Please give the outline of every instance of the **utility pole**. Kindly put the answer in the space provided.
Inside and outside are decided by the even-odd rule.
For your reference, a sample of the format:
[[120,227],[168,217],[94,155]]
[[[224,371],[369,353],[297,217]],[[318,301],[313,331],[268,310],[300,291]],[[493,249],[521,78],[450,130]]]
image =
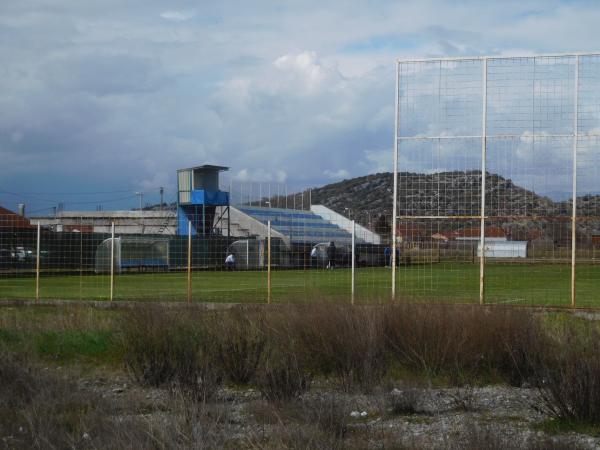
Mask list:
[[161,186],[159,189],[160,195],[160,207],[161,211],[163,209],[164,201],[164,187]]
[[143,192],[135,192],[135,195],[139,196],[139,210],[142,211],[143,196]]

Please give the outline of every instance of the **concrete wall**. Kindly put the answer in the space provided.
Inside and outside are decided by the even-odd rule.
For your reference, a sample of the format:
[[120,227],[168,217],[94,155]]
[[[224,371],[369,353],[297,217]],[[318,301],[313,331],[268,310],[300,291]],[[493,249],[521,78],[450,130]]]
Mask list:
[[149,211],[62,211],[55,216],[39,216],[30,218],[32,225],[39,221],[42,226],[47,226],[58,232],[66,231],[66,227],[89,226],[96,233],[111,233],[111,223],[115,222],[115,234],[152,234],[175,235],[177,227],[176,215],[175,211],[167,210],[153,210]]

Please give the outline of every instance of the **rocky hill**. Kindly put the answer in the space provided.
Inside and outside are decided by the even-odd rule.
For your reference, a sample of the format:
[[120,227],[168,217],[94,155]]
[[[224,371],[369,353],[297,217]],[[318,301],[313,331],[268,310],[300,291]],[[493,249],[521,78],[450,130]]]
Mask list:
[[[480,212],[481,201],[480,192],[481,174],[477,171],[454,171],[429,174],[403,172],[398,175],[398,216],[477,216]],[[514,233],[535,227],[545,229],[548,236],[567,235],[571,211],[571,202],[557,202],[516,185],[511,180],[489,172],[486,176],[486,214],[494,224]],[[393,183],[393,173],[378,173],[346,180],[310,190],[310,196],[313,204],[322,204],[346,216],[350,216],[362,224],[372,224],[382,217],[391,218]],[[581,232],[588,235],[600,229],[600,222],[590,217],[600,216],[600,196],[587,196],[578,197],[578,213],[591,219],[580,222]],[[477,220],[465,220],[459,223],[440,222],[437,226],[452,228],[475,225]],[[304,207],[308,208],[309,192],[295,194],[297,206],[304,198]],[[427,221],[413,221],[419,224]]]
[[[481,174],[476,171],[455,171],[430,174],[422,174],[403,172],[398,175],[399,215],[439,215],[467,216],[479,214],[481,201],[480,192]],[[347,214],[349,209],[357,214],[369,213],[376,215],[391,213],[393,185],[393,177],[391,173],[380,173],[343,181],[318,188],[313,188],[311,194],[313,204],[323,204],[338,212]],[[570,213],[569,205],[554,202],[550,199],[518,186],[510,180],[495,174],[486,174],[486,214],[493,216],[521,216],[525,215],[550,216]]]

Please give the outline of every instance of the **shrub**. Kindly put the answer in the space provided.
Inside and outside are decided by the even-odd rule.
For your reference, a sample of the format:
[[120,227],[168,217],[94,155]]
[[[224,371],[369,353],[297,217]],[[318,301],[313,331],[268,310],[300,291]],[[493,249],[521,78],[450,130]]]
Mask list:
[[256,312],[246,312],[242,310],[232,310],[215,322],[211,330],[213,334],[212,342],[215,346],[214,353],[218,360],[214,362],[219,364],[228,380],[234,383],[246,384],[254,378],[266,345],[265,321],[264,314]]
[[600,423],[600,333],[594,324],[580,324],[577,328],[573,323],[561,330],[555,330],[551,339],[547,338],[543,340],[544,346],[540,345],[540,351],[530,355],[530,365],[534,367],[533,384],[539,388],[545,405],[549,413],[554,417],[563,421],[583,422],[596,425]]
[[390,307],[385,310],[384,325],[388,348],[400,365],[414,371],[421,372],[430,377],[445,375],[455,384],[461,384],[465,376],[498,375],[512,383],[520,383],[526,374],[528,366],[523,362],[535,341],[537,322],[530,313],[519,310],[462,306],[404,305]]
[[286,311],[285,327],[293,334],[307,364],[313,372],[336,376],[346,390],[356,386],[365,391],[369,391],[382,380],[387,371],[388,362],[380,312],[374,309],[356,307],[352,308],[342,305],[330,305],[322,304],[308,307],[300,307]]
[[324,397],[318,397],[310,399],[304,399],[299,403],[298,408],[300,412],[300,420],[307,424],[316,424],[320,430],[331,435],[335,438],[339,439],[343,439],[348,431],[349,420],[351,409],[345,401],[335,396],[332,395]]
[[421,394],[419,390],[414,388],[407,388],[409,389],[397,390],[393,390],[385,397],[387,409],[392,415],[408,415],[420,413],[420,402]]
[[156,386],[170,384],[199,399],[207,399],[215,395],[216,391],[222,380],[221,374],[215,363],[215,346],[210,337],[215,337],[207,332],[203,323],[204,317],[171,313],[157,307],[149,307],[142,309],[136,309],[127,316],[123,328],[123,343],[125,364],[136,381],[146,385]]
[[301,367],[295,354],[285,352],[278,350],[268,351],[268,355],[264,358],[255,378],[255,382],[264,397],[270,401],[275,402],[279,402],[288,401],[299,396],[310,389],[312,378],[310,374]]
[[3,446],[14,449],[49,448],[156,448],[163,447],[147,424],[141,420],[129,417],[119,421],[113,420],[114,413],[112,405],[97,394],[79,389],[76,385],[34,365],[22,358],[6,352],[0,352],[0,434]]

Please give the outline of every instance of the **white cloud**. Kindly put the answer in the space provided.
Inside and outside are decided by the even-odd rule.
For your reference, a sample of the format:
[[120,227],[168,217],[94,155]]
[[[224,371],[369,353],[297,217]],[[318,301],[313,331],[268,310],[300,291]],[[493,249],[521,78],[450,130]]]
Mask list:
[[170,11],[165,11],[160,14],[160,17],[166,20],[175,21],[186,21],[194,17],[193,13],[181,11],[172,10]]
[[244,168],[234,173],[232,178],[234,181],[255,182],[273,182],[282,183],[286,181],[288,176],[287,172],[283,170],[267,170],[260,168],[256,168],[252,169],[248,168]]
[[323,175],[328,178],[333,179],[349,178],[350,177],[350,173],[345,169],[340,169],[336,171],[332,171],[332,170],[327,169],[323,171]]
[[[277,181],[297,185],[318,185],[340,177],[390,169],[393,137],[394,65],[396,58],[443,56],[470,53],[547,52],[596,50],[600,4],[546,0],[459,3],[439,0],[370,3],[360,2],[285,2],[274,8],[271,2],[203,2],[201,13],[188,1],[168,8],[155,2],[109,0],[103,4],[55,0],[52,8],[39,8],[29,2],[0,2],[0,84],[0,161],[0,179],[15,190],[29,191],[62,184],[64,190],[81,190],[79,174],[93,172],[99,186],[136,187],[174,181],[176,168],[209,162],[230,166],[239,179]],[[417,168],[425,159],[402,160],[403,167]],[[545,158],[543,170],[549,173],[554,162]],[[440,149],[446,167],[450,149]],[[471,166],[472,159],[465,158],[454,165]],[[440,27],[440,18],[453,28]]]

